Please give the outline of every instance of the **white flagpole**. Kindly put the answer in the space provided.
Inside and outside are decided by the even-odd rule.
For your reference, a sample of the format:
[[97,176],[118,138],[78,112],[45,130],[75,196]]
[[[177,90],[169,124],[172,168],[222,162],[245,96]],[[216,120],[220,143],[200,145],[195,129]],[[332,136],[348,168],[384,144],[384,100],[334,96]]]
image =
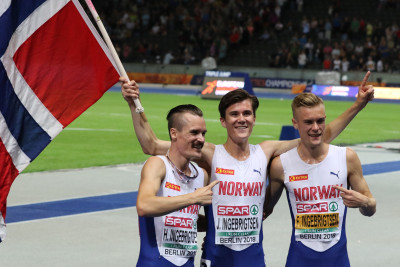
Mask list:
[[[109,47],[111,54],[117,65],[117,67],[120,72],[123,76],[129,80],[129,78],[116,51],[106,30],[94,6],[91,0],[85,0],[85,1],[91,12],[93,17],[95,20],[107,45]],[[144,110],[139,100],[140,99],[133,99],[136,107],[136,112],[139,113],[143,114]]]

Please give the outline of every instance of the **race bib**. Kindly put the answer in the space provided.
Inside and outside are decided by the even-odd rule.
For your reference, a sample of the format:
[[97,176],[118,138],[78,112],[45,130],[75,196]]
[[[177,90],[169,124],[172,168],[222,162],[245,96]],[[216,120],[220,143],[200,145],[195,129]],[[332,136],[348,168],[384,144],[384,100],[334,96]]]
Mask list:
[[219,205],[217,208],[217,214],[215,224],[215,243],[219,245],[224,244],[251,244],[259,242],[259,235],[262,222],[259,214],[260,210],[258,205],[248,206],[250,205],[237,206]]
[[160,252],[161,256],[164,256],[194,257],[198,248],[197,243],[197,223],[196,219],[171,216],[166,216],[162,234],[162,242]]
[[328,242],[339,238],[339,213],[320,213],[316,214],[300,214],[296,215],[295,224],[295,231],[296,241],[319,241]]

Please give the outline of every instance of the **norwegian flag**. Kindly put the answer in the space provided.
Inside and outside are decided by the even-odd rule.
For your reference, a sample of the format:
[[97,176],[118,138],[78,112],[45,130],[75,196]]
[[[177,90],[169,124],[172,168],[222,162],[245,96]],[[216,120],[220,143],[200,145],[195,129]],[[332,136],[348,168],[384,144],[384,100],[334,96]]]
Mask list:
[[119,75],[109,51],[77,0],[0,0],[0,188],[0,242],[5,233],[6,200],[12,183],[17,176],[66,126],[93,104],[112,86],[118,81]]

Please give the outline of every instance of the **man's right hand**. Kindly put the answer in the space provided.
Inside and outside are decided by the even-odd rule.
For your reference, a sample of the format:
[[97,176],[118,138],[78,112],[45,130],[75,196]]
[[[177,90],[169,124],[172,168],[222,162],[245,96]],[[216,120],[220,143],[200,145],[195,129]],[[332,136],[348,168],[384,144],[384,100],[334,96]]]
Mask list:
[[212,202],[212,194],[213,196],[212,188],[220,182],[217,180],[204,187],[198,189],[193,192],[195,198],[198,205],[210,205]]
[[372,72],[368,71],[365,76],[361,84],[358,89],[357,99],[356,101],[360,106],[361,109],[365,107],[370,100],[371,102],[374,98],[374,89],[372,85],[367,85],[367,82],[369,77],[371,73]]
[[121,91],[124,98],[128,103],[130,105],[134,105],[134,103],[133,99],[135,99],[139,98],[140,93],[139,92],[139,87],[137,83],[133,80],[129,81],[128,79],[124,77],[120,77],[119,80],[122,84],[121,85]]

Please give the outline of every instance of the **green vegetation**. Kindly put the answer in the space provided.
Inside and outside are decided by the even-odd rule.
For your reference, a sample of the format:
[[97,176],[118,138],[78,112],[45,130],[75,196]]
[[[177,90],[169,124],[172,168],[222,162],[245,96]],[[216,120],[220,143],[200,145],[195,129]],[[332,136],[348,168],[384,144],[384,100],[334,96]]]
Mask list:
[[[49,145],[28,167],[24,172],[34,172],[38,171],[110,165],[145,161],[148,157],[142,151],[134,133],[129,108],[119,92],[108,92],[101,99],[61,132]],[[342,145],[400,139],[400,105],[394,104],[370,103],[353,121],[333,143]],[[141,99],[151,126],[160,139],[168,140],[167,124],[165,118],[169,109],[179,104],[189,103],[197,105],[203,110],[207,125],[208,132],[206,136],[207,141],[215,143],[223,143],[226,139],[226,133],[219,123],[218,100],[203,100],[196,96],[182,96],[162,94],[149,94],[143,93]],[[278,141],[282,125],[291,125],[291,100],[267,99],[260,99],[260,107],[257,112],[257,121],[250,142],[255,144],[267,139]],[[352,102],[326,101],[327,117],[327,123],[335,118],[351,105]]]

